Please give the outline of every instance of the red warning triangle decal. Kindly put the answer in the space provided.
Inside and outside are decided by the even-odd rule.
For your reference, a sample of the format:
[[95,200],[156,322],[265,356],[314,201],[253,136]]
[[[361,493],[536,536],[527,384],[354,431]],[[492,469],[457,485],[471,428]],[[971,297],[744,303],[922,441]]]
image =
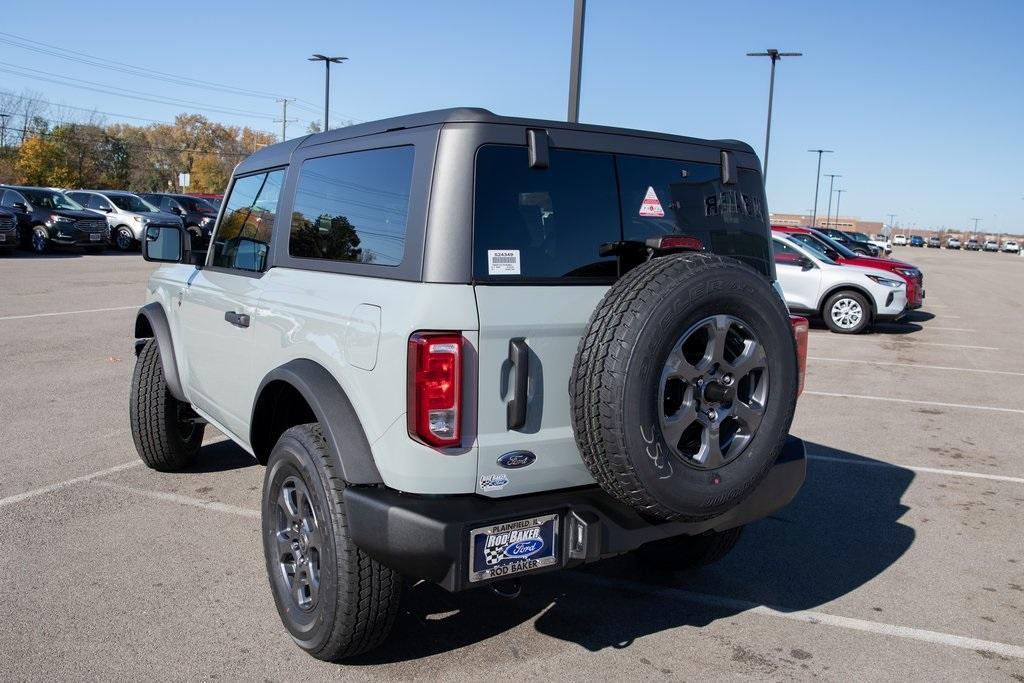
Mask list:
[[638,213],[642,217],[664,217],[665,213],[653,187],[649,186]]

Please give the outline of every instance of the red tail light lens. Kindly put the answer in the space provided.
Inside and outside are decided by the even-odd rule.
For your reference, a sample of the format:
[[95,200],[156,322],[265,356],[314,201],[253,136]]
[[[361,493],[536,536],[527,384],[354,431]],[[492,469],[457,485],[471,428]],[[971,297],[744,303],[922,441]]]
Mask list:
[[799,375],[798,384],[798,396],[802,393],[804,386],[807,361],[809,330],[809,324],[807,319],[799,316],[790,316],[794,336],[796,343]]
[[419,332],[410,337],[408,348],[408,408],[407,412],[408,430],[411,437],[430,446],[450,447],[460,445],[461,433],[461,395],[463,338],[460,334],[452,332]]

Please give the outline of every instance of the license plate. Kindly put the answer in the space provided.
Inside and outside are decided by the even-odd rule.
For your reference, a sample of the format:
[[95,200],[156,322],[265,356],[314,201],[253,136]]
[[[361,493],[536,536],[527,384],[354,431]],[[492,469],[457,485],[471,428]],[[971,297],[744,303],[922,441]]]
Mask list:
[[556,564],[558,560],[558,514],[552,514],[497,524],[472,530],[470,534],[470,556],[469,581],[474,582],[513,575]]
[[90,241],[96,242],[101,240],[101,235],[98,233],[92,233],[94,234],[90,234]]

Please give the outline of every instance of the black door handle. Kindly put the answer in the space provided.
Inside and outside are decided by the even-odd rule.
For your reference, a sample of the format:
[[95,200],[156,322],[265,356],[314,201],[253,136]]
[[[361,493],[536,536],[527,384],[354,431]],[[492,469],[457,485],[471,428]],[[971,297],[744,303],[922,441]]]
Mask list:
[[511,375],[514,394],[507,404],[507,428],[511,430],[523,427],[526,423],[529,364],[529,350],[524,338],[516,338],[509,341],[509,360],[512,366]]
[[231,324],[240,327],[245,328],[249,326],[250,322],[250,316],[247,314],[238,313],[233,311],[229,311],[224,313],[224,319]]

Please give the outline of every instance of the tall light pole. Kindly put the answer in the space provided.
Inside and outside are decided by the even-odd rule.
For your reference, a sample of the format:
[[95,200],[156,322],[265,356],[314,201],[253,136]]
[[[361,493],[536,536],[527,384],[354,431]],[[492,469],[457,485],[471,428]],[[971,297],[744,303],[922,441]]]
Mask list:
[[577,123],[579,118],[580,86],[582,67],[582,57],[585,17],[586,0],[574,0],[573,30],[571,48],[569,94],[568,104],[567,121],[571,123]]
[[829,200],[828,209],[826,217],[826,228],[830,227],[831,215],[831,206],[833,191],[834,181],[835,177],[842,177],[841,174],[825,174],[825,176],[830,178]]
[[894,230],[894,220],[897,215],[895,214],[890,214],[892,213],[888,214],[889,219],[890,235]]
[[838,189],[835,191],[837,195],[836,206],[837,210],[835,220],[836,218],[836,225],[838,225],[839,212],[841,197],[842,192],[843,193],[847,191],[843,189]]
[[320,61],[324,62],[326,68],[325,73],[325,88],[324,119],[324,131],[329,130],[329,109],[330,87],[330,67],[331,63],[340,64],[348,59],[347,57],[329,57],[315,52],[307,61]]
[[818,154],[814,206],[812,216],[811,227],[813,228],[815,224],[818,201],[821,161],[823,153],[833,153],[833,150],[815,149],[817,150],[808,150],[808,152],[813,152]]
[[770,83],[769,94],[766,133],[766,139],[764,156],[763,175],[763,181],[767,178],[771,123],[772,118],[773,96],[776,62],[783,57],[797,57],[802,56],[802,53],[789,52],[791,53],[781,52],[777,49],[768,49],[764,52],[760,53],[747,53],[747,56],[754,57],[769,57],[771,61]]
[[981,219],[979,218],[970,218],[972,219],[969,219],[974,221],[974,231],[976,237],[978,233],[978,224]]

